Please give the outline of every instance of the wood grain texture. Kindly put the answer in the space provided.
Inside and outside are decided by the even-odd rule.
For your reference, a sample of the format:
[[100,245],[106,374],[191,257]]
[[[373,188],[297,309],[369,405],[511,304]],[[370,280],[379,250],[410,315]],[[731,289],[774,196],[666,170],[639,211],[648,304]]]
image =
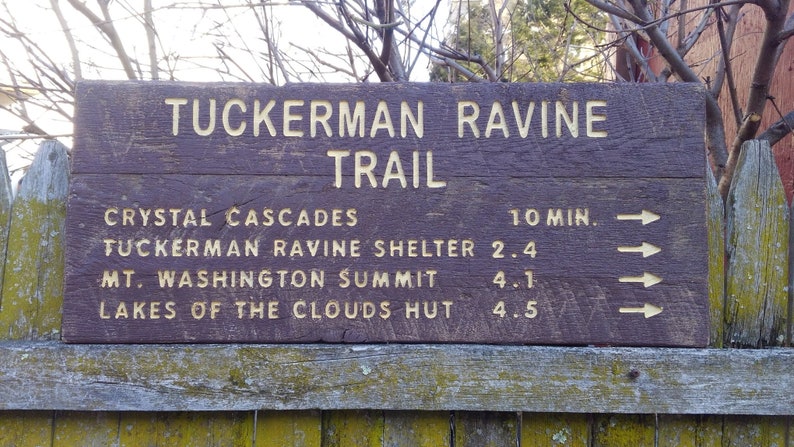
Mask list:
[[356,446],[367,447],[379,447],[383,445],[384,439],[384,421],[383,412],[379,410],[340,410],[323,412],[323,446],[334,447]]
[[749,141],[744,144],[726,204],[727,216],[726,232],[728,257],[725,316],[726,321],[725,338],[730,345],[744,347],[757,347],[782,345],[785,339],[787,315],[788,260],[789,212],[783,189],[768,142]]
[[288,410],[318,409],[449,410],[611,413],[734,414],[790,414],[794,406],[789,390],[794,384],[790,371],[794,360],[794,350],[724,350],[609,348],[573,348],[459,345],[371,345],[349,346],[317,345],[199,345],[187,346],[65,345],[58,343],[5,342],[0,345],[0,365],[2,409],[197,411],[244,411],[258,409]]
[[[593,183],[577,180],[492,180],[488,186],[465,183],[449,185],[450,196],[410,200],[413,218],[407,219],[404,205],[386,205],[375,191],[325,191],[317,183],[247,176],[213,177],[173,175],[164,180],[149,176],[114,176],[114,184],[127,185],[124,195],[106,186],[107,176],[85,175],[73,182],[69,210],[63,338],[70,342],[339,342],[430,341],[457,342],[706,346],[708,334],[707,255],[703,180],[619,180]],[[337,208],[359,211],[355,228],[310,228],[225,225],[224,214],[235,206],[260,213],[262,209],[294,209],[296,202],[309,209],[328,207],[310,203],[321,195]],[[105,226],[106,205],[120,208],[185,207],[207,215],[205,227],[143,226]],[[563,205],[588,206],[588,225],[545,227],[547,211]],[[398,256],[378,255],[377,240],[387,249],[392,241],[426,241],[432,256]],[[241,248],[250,239],[258,245],[256,255],[203,256],[205,241],[218,241],[224,254],[231,240]],[[508,210],[530,204],[544,214],[540,227],[514,226]],[[433,240],[471,241],[473,256],[437,257]],[[330,240],[360,241],[359,256],[325,256],[321,245]],[[184,245],[191,239],[201,246],[195,256],[166,249],[166,256],[156,249],[155,240]],[[648,225],[617,219],[618,214],[635,213],[650,207],[663,218]],[[159,306],[160,318],[132,315],[132,305],[143,297]],[[295,286],[289,276],[295,272],[323,274],[323,286]],[[215,302],[221,307],[216,318],[197,319],[190,304]],[[665,309],[653,318],[618,312],[623,307],[640,307],[647,302]],[[662,251],[646,259],[641,254],[620,252],[617,247],[638,246],[645,242],[657,244]],[[650,287],[619,281],[649,271],[664,280]],[[266,312],[250,319],[250,305],[276,305],[276,319]],[[397,272],[413,272],[412,287],[398,287]],[[127,256],[118,255],[118,246],[135,247],[142,241],[146,245]],[[387,286],[373,286],[375,271],[389,275]],[[433,287],[423,272],[423,287],[418,286],[417,272],[436,271]],[[252,284],[246,286],[230,278],[243,272],[251,275]],[[104,287],[107,272],[117,273],[118,286]],[[528,301],[536,301],[537,318],[526,318]],[[210,286],[198,286],[200,270],[210,275]],[[352,285],[358,273],[369,276],[363,288]],[[306,240],[321,244],[316,257],[306,247]],[[536,257],[522,253],[531,240],[538,251]],[[505,272],[505,287],[493,283],[498,271]],[[257,279],[264,270],[272,281],[266,288]],[[222,286],[212,286],[215,272],[226,278]],[[168,301],[173,303],[174,318],[164,318]],[[527,285],[525,269],[533,270],[532,288]],[[304,248],[292,255],[292,243],[301,241]],[[121,271],[135,271],[129,286]],[[505,249],[495,256],[494,241],[500,241]],[[288,248],[279,254],[276,242],[285,240]],[[171,284],[162,282],[163,271],[173,275]],[[365,301],[373,308],[368,318],[362,310]],[[108,252],[107,240],[121,241]],[[122,303],[127,316],[115,318]],[[547,194],[526,200],[542,188]],[[181,281],[187,273],[191,285]],[[419,311],[410,314],[409,304]]]
[[58,411],[53,416],[54,422],[51,426],[53,446],[63,446],[76,445],[90,447],[101,447],[119,444],[120,415],[115,412],[64,412]]
[[592,447],[654,447],[657,445],[656,440],[656,419],[654,415],[599,415],[594,422]]
[[721,447],[760,446],[767,446],[772,447],[789,445],[791,438],[791,418],[775,418],[763,416],[750,416],[746,417],[726,416],[724,422]]
[[[458,84],[295,84],[283,87],[260,84],[209,84],[162,82],[128,82],[84,81],[77,85],[75,127],[74,174],[145,174],[320,175],[328,169],[327,149],[369,149],[382,154],[387,151],[435,150],[435,160],[452,177],[470,176],[497,177],[518,166],[525,177],[579,178],[583,176],[634,178],[640,175],[655,178],[702,177],[702,160],[704,116],[702,87],[692,84]],[[414,111],[419,100],[424,104],[424,134],[420,137],[410,129],[404,138],[400,133],[400,103],[405,100]],[[340,102],[347,102],[351,109],[361,101],[366,132],[339,133]],[[578,102],[578,137],[572,137],[563,123],[561,137],[556,137],[555,101],[563,103],[572,114],[572,103]],[[467,126],[459,137],[458,101],[475,101],[481,108],[476,124],[480,134],[478,139]],[[608,132],[607,138],[586,138],[585,107],[586,100],[606,101],[606,107],[597,107],[594,113],[607,115],[606,120],[593,123],[594,129]],[[246,120],[246,127],[240,136],[231,136],[221,125],[222,108],[230,99],[241,99],[248,111],[241,113],[238,105],[231,108],[231,128]],[[311,100],[322,100],[330,102],[329,137],[324,127],[311,121]],[[198,100],[199,128],[208,128],[210,99],[216,100],[216,119],[213,133],[200,137],[193,129],[193,99]],[[385,120],[375,112],[380,101],[386,104],[396,132],[391,138],[382,130],[372,135],[373,122]],[[488,138],[485,131],[494,102],[500,103],[509,137],[497,128]],[[524,126],[531,101],[535,103],[527,137],[522,137],[513,114],[512,102],[517,100]],[[258,126],[253,123],[254,110],[260,110],[272,100],[273,106],[268,114],[273,125],[273,135],[261,119]],[[164,102],[166,98],[186,98],[179,115],[177,136],[173,134],[174,107]],[[470,152],[474,146],[481,155],[476,166],[455,162],[462,152]],[[542,101],[548,101],[548,130],[545,138],[540,127]],[[284,101],[301,101],[300,105],[292,103],[287,114]],[[286,124],[285,115],[300,117]],[[684,156],[670,156],[670,151],[680,151]],[[288,126],[294,136],[283,136]]]
[[494,447],[518,445],[520,441],[520,422],[517,413],[507,412],[454,412],[454,445],[464,447]]
[[67,149],[57,141],[46,141],[41,147],[23,180],[13,206],[4,276],[2,298],[0,305],[0,339],[49,339],[58,338],[60,334],[63,289],[64,241],[64,221],[69,175]]
[[[113,343],[225,342],[454,342],[576,345],[707,346],[708,317],[702,91],[694,85],[518,84],[465,85],[421,84],[377,85],[289,85],[84,82],[78,88],[73,182],[70,190],[63,339],[68,342]],[[356,242],[355,254],[326,254],[324,242]],[[212,302],[218,311],[207,320],[193,312]],[[325,220],[332,211],[342,211],[340,225],[313,223]],[[640,223],[636,216],[645,210],[658,214],[658,221]],[[262,247],[240,256],[238,249],[246,241]],[[664,310],[652,319],[642,315],[646,305]],[[255,305],[268,307],[267,317],[247,311]],[[217,252],[206,248],[209,240],[221,245]],[[654,254],[637,250],[650,244],[656,247]],[[276,283],[258,281],[262,272]]]
[[11,213],[13,201],[13,192],[7,164],[5,151],[0,149],[0,306],[2,306],[2,285],[3,281],[9,229],[10,227]]
[[435,411],[386,411],[384,415],[384,447],[431,447],[451,445],[451,412]]
[[725,209],[723,200],[718,191],[716,181],[712,172],[708,168],[707,173],[707,194],[708,256],[708,287],[709,299],[710,329],[709,346],[719,348],[723,346],[725,321],[724,317],[725,303],[725,267],[726,261],[725,238]]
[[255,447],[321,447],[323,433],[322,426],[322,415],[320,411],[309,410],[307,411],[256,411]]
[[232,447],[244,445],[253,445],[253,414],[246,412],[217,412],[213,413],[191,412],[155,413],[132,412],[122,414],[119,426],[119,446],[135,447],[144,445],[193,446],[202,445]]
[[0,445],[7,446],[46,446],[51,445],[52,437],[52,429],[54,412],[50,411],[0,411]]
[[723,417],[717,416],[687,415],[658,415],[658,420],[656,430],[657,445],[666,445],[682,447],[718,447],[722,446]]
[[583,414],[559,413],[555,414],[545,413],[523,413],[521,417],[521,447],[559,447],[563,446],[570,447],[590,447],[590,442],[592,415]]

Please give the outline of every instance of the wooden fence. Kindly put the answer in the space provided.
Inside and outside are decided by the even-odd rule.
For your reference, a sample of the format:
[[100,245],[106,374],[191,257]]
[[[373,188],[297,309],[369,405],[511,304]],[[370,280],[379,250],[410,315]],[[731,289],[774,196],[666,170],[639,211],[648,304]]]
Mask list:
[[710,199],[710,259],[711,349],[688,349],[453,345],[64,345],[59,340],[63,269],[63,230],[68,181],[67,149],[55,142],[45,142],[13,200],[7,175],[0,185],[0,275],[2,286],[0,314],[0,446],[64,445],[129,446],[159,445],[304,446],[789,446],[794,409],[794,351],[786,348],[791,342],[789,267],[790,211],[768,146],[757,142],[747,144],[725,209],[715,192]]

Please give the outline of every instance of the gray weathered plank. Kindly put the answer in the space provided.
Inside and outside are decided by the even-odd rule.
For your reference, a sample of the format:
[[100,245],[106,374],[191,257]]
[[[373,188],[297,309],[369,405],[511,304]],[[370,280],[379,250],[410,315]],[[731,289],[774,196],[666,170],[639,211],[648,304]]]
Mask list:
[[451,430],[450,413],[441,411],[434,412],[420,411],[386,411],[384,415],[384,439],[383,446],[388,447],[431,447],[451,445]]
[[709,310],[710,318],[710,347],[722,347],[724,339],[725,276],[725,222],[724,218],[725,208],[722,198],[717,188],[717,183],[712,171],[708,168],[707,173],[707,216],[709,256],[708,275]]
[[60,331],[64,265],[63,250],[63,233],[69,172],[67,148],[56,141],[46,141],[41,146],[20,187],[13,206],[4,275],[2,298],[0,305],[0,339],[40,339],[57,338]]
[[653,415],[602,415],[594,422],[592,447],[654,447],[658,445],[655,441],[655,420]]
[[520,422],[516,413],[493,412],[454,412],[454,445],[465,447],[494,447],[520,445]]
[[5,263],[11,214],[11,209],[13,202],[13,192],[7,164],[5,151],[0,148],[0,304],[2,301],[2,293],[3,275]]
[[756,347],[782,345],[785,337],[785,324],[787,316],[788,254],[789,213],[784,191],[768,142],[754,141],[745,142],[737,166],[736,173],[726,202],[726,240],[728,261],[727,272],[725,317],[726,323],[725,336],[730,345],[742,347]]
[[0,397],[0,409],[35,409],[149,411],[287,409],[341,409],[507,411],[597,413],[760,414],[794,414],[794,399],[789,390],[794,388],[794,350],[733,350],[533,347],[460,345],[191,345],[65,345],[57,342],[0,342]]
[[572,447],[586,447],[591,446],[592,425],[593,419],[591,415],[580,414],[521,413],[521,447],[557,447],[561,446]]
[[384,426],[383,412],[375,410],[365,411],[359,410],[336,411],[324,412],[322,416],[322,445],[329,447],[362,446],[379,446],[383,444]]

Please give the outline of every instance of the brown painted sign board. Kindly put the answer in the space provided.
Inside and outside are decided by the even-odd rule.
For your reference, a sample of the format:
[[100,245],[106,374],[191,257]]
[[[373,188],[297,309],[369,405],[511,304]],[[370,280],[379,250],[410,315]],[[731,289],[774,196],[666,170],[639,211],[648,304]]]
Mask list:
[[444,342],[521,344],[703,346],[708,343],[708,314],[703,94],[696,86],[684,84],[448,84],[268,85],[90,81],[79,83],[76,93],[76,129],[66,233],[66,274],[62,335],[66,342],[118,343],[203,342]]

